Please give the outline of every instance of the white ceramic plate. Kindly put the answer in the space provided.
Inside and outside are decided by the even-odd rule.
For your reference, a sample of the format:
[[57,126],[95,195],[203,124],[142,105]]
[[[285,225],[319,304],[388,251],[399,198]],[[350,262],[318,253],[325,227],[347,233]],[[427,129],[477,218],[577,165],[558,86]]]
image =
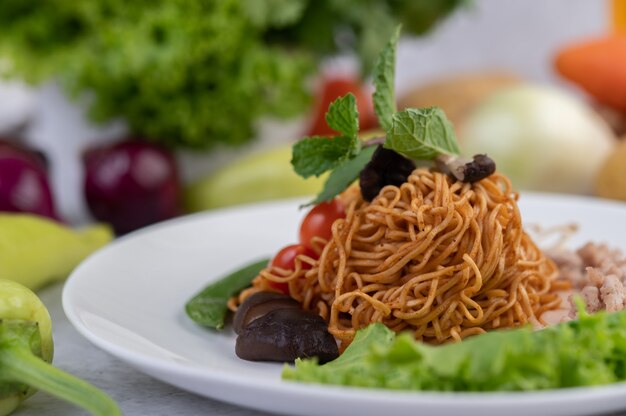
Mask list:
[[[475,394],[402,392],[310,385],[280,381],[281,364],[253,363],[238,359],[234,353],[234,335],[229,331],[215,332],[196,326],[183,312],[185,302],[208,283],[249,261],[271,255],[283,246],[296,240],[299,222],[303,213],[297,209],[298,201],[283,201],[212,212],[185,217],[150,227],[117,240],[88,259],[76,269],[65,286],[63,301],[66,314],[75,327],[94,344],[155,378],[192,392],[239,405],[288,415],[455,415],[506,416],[523,415],[587,415],[626,408],[626,384],[622,383],[609,386],[523,393],[485,393]],[[521,205],[524,221],[547,226],[575,222],[582,227],[571,243],[576,246],[587,240],[605,241],[626,251],[626,205],[599,200],[549,195],[523,194]]]

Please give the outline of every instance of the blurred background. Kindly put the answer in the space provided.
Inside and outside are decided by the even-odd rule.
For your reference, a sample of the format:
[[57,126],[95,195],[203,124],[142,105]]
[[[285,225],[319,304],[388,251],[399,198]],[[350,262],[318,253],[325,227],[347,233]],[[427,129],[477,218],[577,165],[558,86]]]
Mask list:
[[[351,91],[357,98],[362,139],[383,136],[372,108],[371,65],[398,24],[402,24],[395,83],[398,108],[441,106],[453,123],[463,154],[487,153],[520,191],[537,191],[626,200],[626,0],[0,0],[0,279],[10,279],[36,291],[50,311],[54,328],[55,365],[107,390],[129,414],[237,414],[244,413],[162,385],[93,347],[68,322],[62,308],[62,282],[84,258],[120,235],[169,218],[273,199],[314,195],[320,190],[325,177],[303,180],[291,168],[291,146],[303,137],[334,135],[324,121],[329,102]],[[17,411],[23,415],[69,415],[80,411],[39,393]],[[21,310],[21,302],[4,302]]]
[[176,215],[268,199],[313,194],[321,187],[321,179],[302,180],[290,171],[290,145],[303,136],[331,134],[323,119],[329,101],[350,91],[357,95],[363,136],[380,134],[371,106],[371,65],[397,23],[403,24],[397,67],[396,93],[400,107],[442,106],[454,123],[464,153],[488,153],[519,189],[582,194],[626,200],[626,151],[619,140],[626,127],[626,78],[625,1],[407,0],[226,0],[209,2],[198,0],[123,1],[93,0],[84,2],[3,0],[0,4],[0,200],[0,210],[33,212],[77,226],[96,220],[112,224],[118,235]]

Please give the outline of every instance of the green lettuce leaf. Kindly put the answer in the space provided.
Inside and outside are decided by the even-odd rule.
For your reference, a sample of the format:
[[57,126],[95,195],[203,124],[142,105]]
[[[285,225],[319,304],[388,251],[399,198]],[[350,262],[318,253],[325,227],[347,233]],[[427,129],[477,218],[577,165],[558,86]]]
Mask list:
[[460,343],[441,346],[433,346],[416,342],[409,332],[396,336],[381,324],[375,324],[358,332],[356,338],[340,358],[324,365],[318,365],[315,360],[297,360],[295,367],[285,367],[282,378],[296,381],[405,390],[472,391],[522,391],[600,385],[626,380],[626,311],[610,314],[602,312],[591,316],[583,315],[578,320],[535,331],[528,327],[512,330],[496,331],[470,338]]
[[330,364],[319,366],[316,358],[304,360],[300,359],[296,360],[296,368],[286,365],[282,373],[283,378],[307,382],[320,382],[330,384],[342,384],[360,386],[368,386],[369,377],[369,370],[363,364],[368,358],[374,348],[388,348],[395,339],[395,333],[383,325],[371,325],[356,334],[355,339],[345,352]]

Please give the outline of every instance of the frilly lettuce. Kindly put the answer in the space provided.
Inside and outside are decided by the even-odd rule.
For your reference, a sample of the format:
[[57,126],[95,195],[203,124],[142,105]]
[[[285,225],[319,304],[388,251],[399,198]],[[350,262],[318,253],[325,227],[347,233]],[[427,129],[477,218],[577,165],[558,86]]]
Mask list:
[[496,331],[470,338],[460,343],[437,346],[426,345],[415,341],[409,333],[397,335],[381,324],[374,324],[358,332],[353,342],[337,360],[320,366],[314,359],[298,360],[294,367],[285,367],[282,378],[294,381],[403,390],[472,391],[510,391],[537,390],[581,386],[602,385],[626,379],[626,311],[610,314],[602,312],[591,316],[584,314],[577,320],[536,331],[528,327],[512,330]]

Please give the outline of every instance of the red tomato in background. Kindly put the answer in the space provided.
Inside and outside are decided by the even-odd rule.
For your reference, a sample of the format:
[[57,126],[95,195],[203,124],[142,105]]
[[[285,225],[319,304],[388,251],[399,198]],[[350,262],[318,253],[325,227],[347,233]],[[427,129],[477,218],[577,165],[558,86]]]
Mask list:
[[[301,244],[292,244],[281,249],[272,260],[270,264],[273,266],[279,267],[283,269],[291,270],[295,269],[295,258],[299,255],[306,255],[315,259],[319,256],[311,249]],[[270,282],[269,285],[287,295],[289,292],[287,283]],[[312,267],[307,263],[302,263],[302,269],[309,269]]]
[[320,88],[316,95],[316,102],[313,113],[312,123],[307,134],[309,136],[333,136],[338,134],[328,126],[325,119],[325,115],[331,102],[337,98],[351,92],[355,95],[356,100],[359,113],[359,126],[361,131],[371,129],[377,127],[377,120],[374,113],[371,95],[367,91],[357,78],[344,75],[336,75],[324,79]]
[[321,203],[311,209],[302,222],[299,236],[301,244],[311,247],[311,241],[313,237],[319,237],[329,241],[332,235],[332,225],[335,220],[339,218],[345,218],[345,208],[342,202],[337,198],[330,201]]

